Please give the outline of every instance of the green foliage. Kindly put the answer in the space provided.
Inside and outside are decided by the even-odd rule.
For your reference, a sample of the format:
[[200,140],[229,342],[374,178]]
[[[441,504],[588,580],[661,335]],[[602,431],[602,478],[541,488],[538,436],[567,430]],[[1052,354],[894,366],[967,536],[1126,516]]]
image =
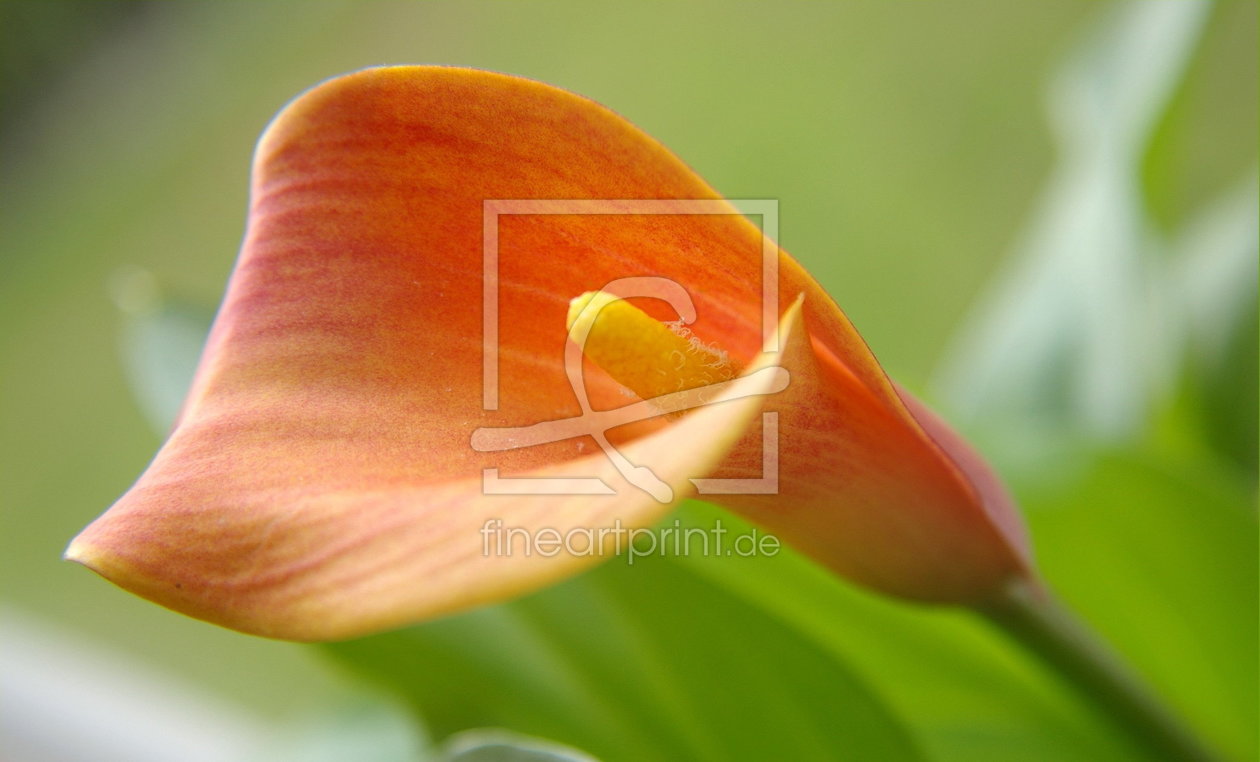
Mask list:
[[466,728],[494,724],[572,744],[608,760],[677,759],[918,759],[914,742],[898,720],[840,656],[826,651],[794,629],[689,571],[673,558],[639,558],[632,566],[618,559],[570,581],[518,601],[395,632],[325,647],[335,656],[394,689],[414,704],[438,738]]
[[248,762],[384,762],[416,762],[433,759],[427,754],[430,744],[412,715],[405,708],[386,696],[365,693],[331,708],[313,714],[289,725]]
[[[910,759],[898,722],[907,725],[932,760],[1123,760],[1141,757],[1136,747],[1091,711],[1088,702],[1012,643],[964,612],[906,606],[855,589],[788,551],[776,557],[737,559],[693,555],[628,566],[616,561],[573,581],[521,601],[406,630],[329,647],[335,656],[407,696],[439,735],[481,724],[500,724],[565,740],[608,758],[764,758],[762,742],[800,759],[819,756],[809,739],[831,743],[854,758]],[[1023,490],[1045,577],[1196,727],[1233,760],[1255,755],[1257,576],[1256,522],[1246,493],[1198,474],[1175,473],[1156,462],[1132,455],[1097,453],[1089,468],[1050,489]],[[718,518],[737,533],[738,521],[704,504],[689,504],[682,513],[689,526],[709,527]]]
[[1257,687],[1258,602],[1260,598],[1256,516],[1252,494],[1233,480],[1213,476],[1211,471],[1128,453],[1101,453],[1077,479],[1025,498],[1044,573],[1060,593],[1144,673],[1169,704],[1185,715],[1208,737],[1237,759],[1256,758],[1256,720],[1260,715]]
[[[1207,384],[1220,383],[1225,345],[1245,327],[1256,324],[1257,230],[1255,175],[1196,209],[1194,215],[1167,237],[1150,211],[1143,183],[1143,164],[1164,114],[1184,75],[1210,6],[1202,3],[1129,3],[1108,6],[1062,65],[1051,86],[1051,117],[1060,146],[1058,167],[1005,272],[968,322],[940,376],[941,392],[966,426],[995,441],[994,452],[1023,442],[1033,470],[1056,439],[1084,436],[1129,444],[1149,434],[1150,423],[1183,378],[1183,367],[1213,368]],[[1236,455],[1247,449],[1238,426],[1210,418],[1211,429],[1229,427],[1218,443]],[[1230,378],[1255,387],[1254,350],[1248,367],[1232,363]],[[1238,182],[1247,168],[1237,167],[1231,181]],[[1249,417],[1250,441],[1255,442],[1254,416]]]
[[121,352],[129,383],[151,426],[157,432],[171,431],[195,372],[211,319],[209,311],[182,301],[163,296],[151,272],[133,267],[118,270],[110,278],[111,293],[116,304],[124,314],[121,339]]
[[453,737],[438,750],[435,756],[428,758],[435,762],[595,762],[594,758],[582,752],[543,740],[497,730],[474,730],[461,733]]

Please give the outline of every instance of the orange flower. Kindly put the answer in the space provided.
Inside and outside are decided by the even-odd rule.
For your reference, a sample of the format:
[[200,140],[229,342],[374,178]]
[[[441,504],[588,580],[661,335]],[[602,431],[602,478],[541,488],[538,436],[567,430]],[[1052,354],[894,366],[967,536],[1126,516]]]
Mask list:
[[[291,639],[341,639],[512,597],[571,575],[601,553],[487,554],[483,528],[494,521],[531,531],[646,527],[694,489],[693,477],[737,479],[763,493],[705,496],[754,521],[840,574],[884,592],[925,601],[980,604],[1030,567],[1019,518],[993,476],[948,428],[890,382],[842,312],[798,264],[776,249],[765,272],[762,233],[657,142],[598,104],[540,83],[479,71],[432,66],[365,70],[324,83],[288,105],[257,146],[248,234],[188,399],[174,432],[138,483],[69,545],[67,555],[127,589],[181,612],[248,632]],[[495,478],[597,478],[610,488],[600,495],[485,494]],[[680,299],[614,299],[599,294],[627,275],[674,283]],[[593,215],[493,202],[502,199],[604,200]],[[579,392],[565,357],[570,325],[587,352]],[[667,415],[640,400],[673,389],[677,410]],[[777,333],[765,330],[764,305],[787,304]],[[674,325],[678,310],[695,310],[686,335]],[[623,537],[590,533],[605,552]],[[761,285],[777,269],[777,290]],[[721,387],[685,391],[713,380]]]

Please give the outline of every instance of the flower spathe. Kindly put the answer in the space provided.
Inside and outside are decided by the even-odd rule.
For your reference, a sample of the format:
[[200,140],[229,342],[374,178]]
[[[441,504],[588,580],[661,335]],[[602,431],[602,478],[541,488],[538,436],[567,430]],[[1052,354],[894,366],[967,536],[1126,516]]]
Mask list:
[[[66,555],[139,595],[188,614],[251,633],[305,641],[351,637],[508,598],[554,582],[597,560],[598,554],[486,554],[482,526],[496,519],[527,530],[651,526],[671,507],[632,485],[586,435],[515,449],[481,451],[471,446],[475,432],[570,419],[579,413],[564,362],[570,301],[624,276],[651,275],[679,283],[695,304],[690,333],[741,370],[714,403],[612,430],[607,436],[630,463],[650,468],[676,501],[693,493],[694,477],[758,478],[764,469],[762,413],[774,412],[778,425],[777,494],[713,496],[840,574],[887,593],[928,601],[978,604],[1030,567],[1020,521],[994,476],[948,428],[892,384],[837,306],[792,258],[779,254],[780,348],[762,353],[761,232],[740,214],[508,214],[497,217],[497,410],[484,405],[483,269],[485,203],[497,199],[718,200],[719,196],[667,150],[625,120],[595,103],[535,81],[445,66],[368,69],[323,83],[291,103],[268,128],[257,149],[246,239],[180,420],[149,468],[124,496],[71,543]],[[615,495],[484,495],[484,469],[514,477],[598,477]],[[584,386],[595,409],[617,408],[634,399],[615,375],[588,362]],[[656,320],[675,320],[666,306],[649,302],[638,305]],[[778,366],[791,377],[783,391],[769,372]]]

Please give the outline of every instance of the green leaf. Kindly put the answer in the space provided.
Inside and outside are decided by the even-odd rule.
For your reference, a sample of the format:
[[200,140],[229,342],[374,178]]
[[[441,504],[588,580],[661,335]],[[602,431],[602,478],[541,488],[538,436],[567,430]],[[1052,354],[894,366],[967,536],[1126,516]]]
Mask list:
[[357,696],[341,705],[305,716],[286,726],[260,754],[250,758],[260,762],[343,762],[348,759],[357,762],[418,762],[426,758],[427,740],[409,712],[395,702],[376,695],[365,694]]
[[638,558],[632,566],[618,558],[578,578],[518,601],[388,634],[327,646],[337,658],[401,693],[416,705],[437,737],[471,727],[495,725],[572,744],[607,760],[675,759],[912,760],[922,758],[906,729],[838,654],[827,651],[782,622],[684,569],[675,558]]
[[1207,468],[1177,470],[1138,455],[1104,454],[1074,481],[1026,500],[1044,573],[1063,597],[1134,663],[1173,707],[1183,713],[1210,740],[1238,759],[1254,759],[1257,753],[1258,683],[1258,558],[1256,513],[1252,495],[1232,482],[1212,478]]
[[116,271],[110,280],[110,288],[115,302],[125,317],[121,332],[121,355],[133,395],[156,433],[169,432],[188,392],[213,318],[210,311],[163,296],[155,277],[148,271],[133,266]]
[[1165,246],[1147,211],[1141,185],[1141,161],[1154,129],[1183,73],[1209,7],[1202,3],[1125,3],[1101,7],[1099,19],[1065,62],[1050,90],[1051,120],[1060,144],[1061,159],[1006,271],[964,328],[940,376],[939,388],[969,429],[1005,429],[1016,424],[1033,443],[1083,432],[1121,442],[1141,430],[1157,398],[1170,388],[1180,344],[1164,322],[1175,325],[1177,316],[1162,299],[1164,280],[1161,264]]
[[[860,590],[786,549],[776,556],[736,560],[691,555],[682,560],[691,568],[783,620],[858,671],[885,697],[898,716],[915,731],[932,760],[1026,762],[1070,759],[1127,760],[1138,758],[1138,752],[1101,719],[1091,714],[1074,695],[1021,650],[967,610],[907,604]],[[743,524],[710,506],[694,503],[684,506],[689,525],[705,526],[720,517],[732,533],[746,531]]]
[[457,734],[444,744],[436,756],[432,758],[433,762],[599,762],[595,758],[582,752],[547,741],[499,730],[472,730]]
[[1258,452],[1256,419],[1260,414],[1256,390],[1260,380],[1260,364],[1257,360],[1257,264],[1260,247],[1260,221],[1256,216],[1258,178],[1254,174],[1202,210],[1188,224],[1176,242],[1166,292],[1179,301],[1188,362],[1182,376],[1186,394],[1178,402],[1190,408],[1198,439],[1255,479]]
[[[1082,468],[1048,491],[1041,482],[1023,490],[1040,564],[1050,584],[1139,670],[1174,709],[1182,712],[1209,741],[1238,759],[1254,759],[1257,728],[1257,528],[1254,504],[1245,489],[1208,479],[1206,470],[1179,474],[1135,454],[1096,453],[1081,457]],[[966,612],[909,606],[858,591],[787,551],[776,558],[744,559],[740,564],[694,555],[684,559],[689,566],[772,612],[846,659],[878,689],[924,742],[931,758],[946,760],[1142,759],[1140,752],[1040,663]],[[715,519],[717,508],[689,504],[690,521],[702,525]],[[733,532],[741,531],[732,518],[725,517]]]

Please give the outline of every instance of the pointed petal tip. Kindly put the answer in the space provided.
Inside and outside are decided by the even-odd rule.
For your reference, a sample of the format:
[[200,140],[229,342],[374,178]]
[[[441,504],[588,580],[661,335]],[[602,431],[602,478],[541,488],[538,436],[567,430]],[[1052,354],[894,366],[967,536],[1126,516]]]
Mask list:
[[99,518],[71,540],[63,552],[62,560],[80,565],[117,584],[115,565],[110,563],[109,554],[96,542],[91,537],[100,520]]
[[62,559],[65,561],[76,563],[91,569],[93,565],[89,557],[89,550],[87,544],[80,541],[80,537],[76,537],[67,546],[62,555]]
[[182,614],[246,634],[297,641],[331,640],[337,635],[331,630],[323,630],[285,616],[289,613],[277,611],[275,618],[259,620],[248,610],[239,611],[216,604],[215,599],[199,599],[194,591],[186,590],[178,578],[147,572],[126,560],[125,554],[112,549],[96,536],[108,534],[113,520],[108,511],[71,540],[62,555],[63,560],[83,566],[110,583],[130,593]]

